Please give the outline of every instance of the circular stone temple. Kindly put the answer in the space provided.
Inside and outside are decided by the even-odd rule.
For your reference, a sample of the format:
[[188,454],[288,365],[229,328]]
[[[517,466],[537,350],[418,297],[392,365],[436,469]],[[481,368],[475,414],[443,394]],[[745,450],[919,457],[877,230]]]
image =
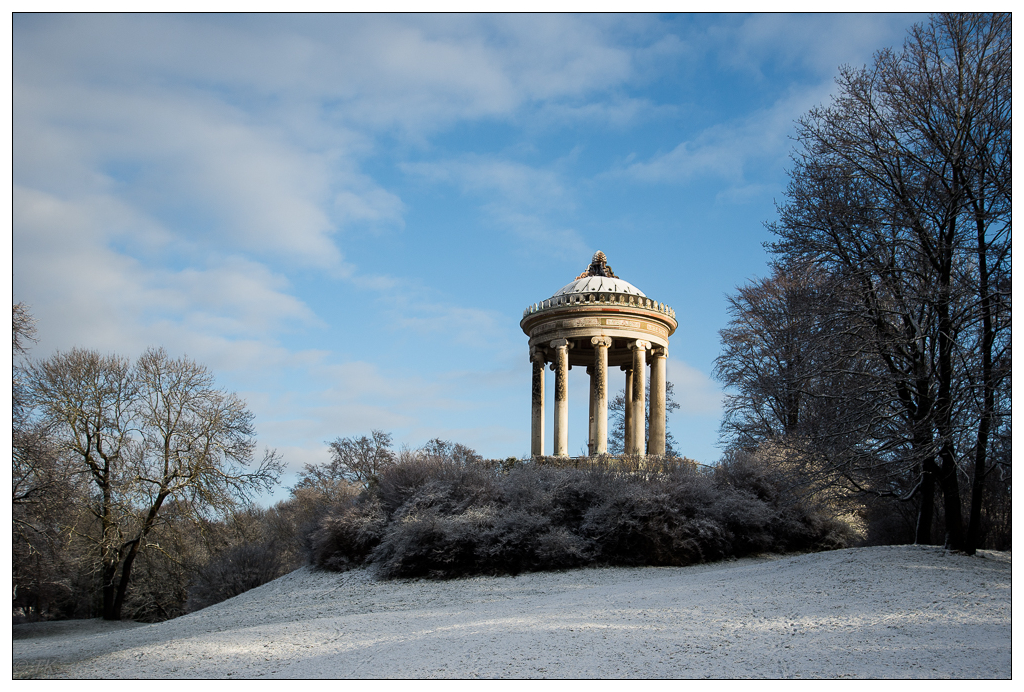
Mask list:
[[[532,305],[524,311],[521,327],[529,337],[530,358],[533,365],[531,455],[542,456],[544,447],[544,366],[548,362],[555,373],[554,456],[568,456],[568,370],[573,366],[584,366],[590,376],[590,417],[588,448],[590,455],[607,454],[608,368],[618,367],[625,372],[625,452],[631,454],[665,454],[665,407],[668,340],[677,327],[674,310],[645,296],[638,288],[614,275],[603,252],[598,251],[587,270],[548,299]],[[648,351],[650,355],[650,392],[649,449],[645,450],[645,391]]]

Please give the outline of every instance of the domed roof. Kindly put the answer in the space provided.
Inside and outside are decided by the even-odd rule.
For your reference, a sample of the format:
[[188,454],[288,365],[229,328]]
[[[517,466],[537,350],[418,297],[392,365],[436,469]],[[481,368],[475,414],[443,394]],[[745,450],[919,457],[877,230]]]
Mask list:
[[554,298],[565,295],[588,293],[616,293],[646,297],[644,293],[628,282],[615,276],[611,269],[607,264],[606,257],[603,252],[599,251],[595,253],[589,267],[571,283],[565,286],[551,297]]
[[550,330],[568,328],[565,324],[559,326],[561,317],[567,312],[632,312],[640,318],[660,320],[664,326],[649,326],[645,329],[664,332],[670,336],[676,328],[675,311],[665,304],[651,299],[633,285],[615,275],[607,264],[604,253],[596,252],[588,268],[573,281],[562,288],[550,298],[530,305],[523,312],[523,319],[520,324],[532,340],[541,338],[538,334],[543,331],[547,336]]
[[560,289],[553,297],[582,293],[616,293],[634,295],[641,297],[646,297],[644,293],[631,284],[619,278],[589,276],[575,281]]

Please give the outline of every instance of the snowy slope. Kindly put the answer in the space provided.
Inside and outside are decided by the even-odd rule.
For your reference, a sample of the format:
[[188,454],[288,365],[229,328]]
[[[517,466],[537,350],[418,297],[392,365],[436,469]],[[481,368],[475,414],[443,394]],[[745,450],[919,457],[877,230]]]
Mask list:
[[682,568],[612,568],[445,581],[376,582],[364,571],[336,574],[302,569],[231,600],[175,620],[149,626],[99,622],[16,626],[14,644],[15,667],[48,662],[60,676],[80,678],[361,678],[399,677],[576,678],[882,678],[1009,678],[1011,554],[984,551],[971,558],[930,547],[896,546],[853,549],[788,557],[766,557]]

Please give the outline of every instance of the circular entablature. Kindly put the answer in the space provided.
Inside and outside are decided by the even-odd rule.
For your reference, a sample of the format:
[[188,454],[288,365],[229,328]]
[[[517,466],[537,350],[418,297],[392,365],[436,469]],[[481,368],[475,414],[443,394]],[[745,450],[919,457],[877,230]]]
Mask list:
[[569,357],[570,365],[589,365],[593,364],[594,350],[591,339],[599,336],[608,337],[613,341],[609,353],[609,366],[628,365],[631,361],[629,345],[638,340],[648,341],[653,346],[668,347],[670,335],[674,332],[677,325],[675,320],[664,315],[644,310],[621,310],[611,311],[598,308],[569,308],[555,312],[535,314],[523,320],[522,326],[530,338],[530,350],[540,349],[547,355],[551,355],[550,342],[563,338],[570,342]]

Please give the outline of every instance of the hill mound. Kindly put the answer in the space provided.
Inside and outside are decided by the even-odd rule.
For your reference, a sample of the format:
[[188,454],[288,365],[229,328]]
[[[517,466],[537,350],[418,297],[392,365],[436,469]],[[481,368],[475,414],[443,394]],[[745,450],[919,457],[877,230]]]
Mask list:
[[376,581],[365,569],[333,574],[303,568],[235,598],[178,619],[151,625],[94,621],[15,626],[13,643],[15,671],[76,678],[474,678],[841,678],[1010,678],[1011,554],[983,550],[973,558],[930,547],[893,545],[781,557],[763,557],[686,567],[603,568],[443,581],[414,580]]

